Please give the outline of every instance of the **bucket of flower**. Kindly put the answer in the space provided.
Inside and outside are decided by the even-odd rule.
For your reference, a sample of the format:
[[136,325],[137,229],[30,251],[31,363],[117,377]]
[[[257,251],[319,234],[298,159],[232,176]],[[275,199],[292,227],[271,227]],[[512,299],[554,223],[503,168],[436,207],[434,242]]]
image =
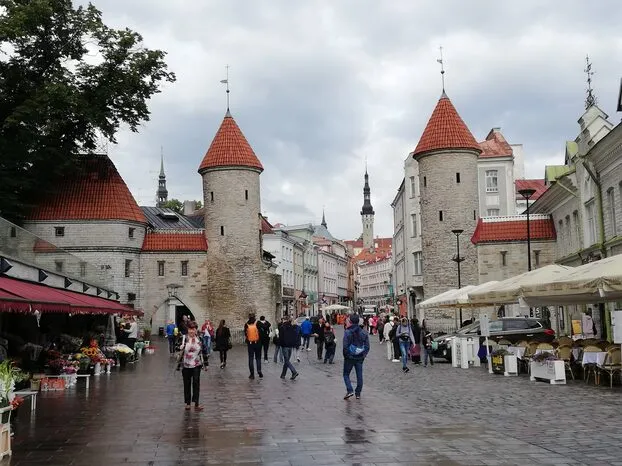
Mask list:
[[145,350],[146,354],[154,354],[155,352],[155,346],[151,345],[147,346],[146,345]]
[[557,358],[554,353],[544,351],[533,356],[530,363],[530,381],[542,380],[547,381],[551,384],[566,384],[564,361]]

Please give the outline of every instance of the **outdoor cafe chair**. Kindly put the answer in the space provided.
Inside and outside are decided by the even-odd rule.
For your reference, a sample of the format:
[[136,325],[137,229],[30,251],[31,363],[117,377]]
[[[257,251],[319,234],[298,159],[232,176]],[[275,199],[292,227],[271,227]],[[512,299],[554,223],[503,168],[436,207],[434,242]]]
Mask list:
[[600,384],[600,374],[603,373],[608,374],[610,381],[610,389],[613,385],[613,376],[617,373],[621,373],[622,369],[621,351],[620,347],[616,347],[607,351],[607,355],[604,364],[598,368],[597,383]]
[[[597,380],[597,365],[592,363],[583,365],[584,377],[585,382],[588,383],[589,381],[590,374],[594,374],[595,384]],[[592,345],[588,345],[583,348],[583,353],[598,352],[603,352],[598,346]]]
[[574,381],[574,375],[573,370],[571,365],[572,353],[572,347],[568,345],[560,345],[557,349],[557,354],[560,359],[564,361],[564,365],[566,369],[570,372],[572,378]]

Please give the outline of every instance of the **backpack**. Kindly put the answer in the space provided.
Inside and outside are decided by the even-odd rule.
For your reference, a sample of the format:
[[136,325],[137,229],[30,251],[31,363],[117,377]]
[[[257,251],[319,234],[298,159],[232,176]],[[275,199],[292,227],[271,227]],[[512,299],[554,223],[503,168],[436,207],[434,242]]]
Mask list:
[[352,341],[348,347],[347,350],[349,354],[350,359],[361,359],[365,357],[362,354],[365,350],[364,344],[361,337],[359,333],[354,333],[353,331]]
[[247,339],[250,343],[255,343],[259,341],[259,331],[255,322],[252,324],[247,324],[247,329],[246,333]]
[[335,339],[335,334],[332,332],[326,332],[324,335],[325,341],[325,345],[328,347],[332,347],[330,346],[334,345]]

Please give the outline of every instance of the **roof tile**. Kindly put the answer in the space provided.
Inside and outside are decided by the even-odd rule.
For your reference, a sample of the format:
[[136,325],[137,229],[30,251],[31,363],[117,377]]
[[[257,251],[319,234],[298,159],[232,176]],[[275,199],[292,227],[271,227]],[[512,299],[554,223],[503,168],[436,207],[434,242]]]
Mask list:
[[535,201],[548,189],[545,183],[545,179],[524,179],[515,181],[516,195],[516,199],[523,199],[518,191],[524,189],[535,189],[536,191],[532,197],[530,197],[530,201]]
[[222,123],[202,161],[198,170],[200,174],[204,170],[213,168],[239,166],[257,169],[263,172],[263,167],[250,145],[228,110]]
[[413,153],[415,157],[424,153],[437,150],[450,149],[469,149],[480,152],[480,147],[470,131],[445,93],[444,91],[435,108]]
[[[480,218],[471,240],[473,244],[494,242],[527,241],[527,225],[526,216],[520,215],[518,216]],[[553,221],[548,215],[532,215],[530,219],[530,237],[531,241],[556,240],[556,233]]]
[[63,188],[56,193],[47,195],[30,212],[26,219],[35,221],[52,220],[125,220],[146,223],[146,219],[112,161],[105,155],[93,155],[84,158],[76,176],[64,180]]
[[145,235],[142,247],[142,251],[147,252],[202,252],[207,251],[208,247],[207,240],[205,234],[201,232],[187,233],[189,232],[177,232],[173,233],[169,232],[150,232]]
[[496,128],[490,131],[485,141],[479,143],[480,148],[481,150],[480,157],[486,158],[493,157],[509,157],[513,156],[513,150],[499,130]]

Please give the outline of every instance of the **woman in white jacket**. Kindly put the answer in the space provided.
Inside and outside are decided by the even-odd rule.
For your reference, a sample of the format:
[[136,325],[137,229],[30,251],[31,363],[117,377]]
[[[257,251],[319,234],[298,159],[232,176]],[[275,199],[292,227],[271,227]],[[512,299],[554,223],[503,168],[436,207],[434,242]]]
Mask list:
[[387,356],[388,360],[394,360],[393,349],[393,345],[390,339],[389,334],[395,325],[393,321],[394,317],[389,317],[387,324],[386,322],[383,330],[384,338],[386,343],[387,351]]

